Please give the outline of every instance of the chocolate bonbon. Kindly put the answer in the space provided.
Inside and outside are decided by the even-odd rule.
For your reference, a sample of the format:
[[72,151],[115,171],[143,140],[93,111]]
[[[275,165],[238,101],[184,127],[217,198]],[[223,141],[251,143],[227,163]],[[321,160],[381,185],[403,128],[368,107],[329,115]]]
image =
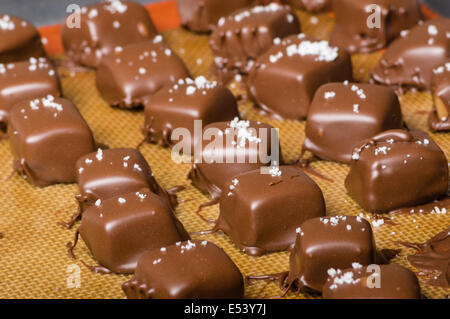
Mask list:
[[432,201],[446,195],[448,183],[448,164],[444,153],[426,132],[419,131],[389,130],[360,143],[354,150],[350,171],[346,178],[345,183],[346,188],[351,197],[364,209],[369,212],[382,213],[388,212],[398,208],[414,206]]
[[46,55],[41,39],[40,35],[35,27],[27,21],[16,17],[4,14],[0,14],[0,63],[9,63],[19,61],[26,60],[32,57],[36,58],[41,57],[45,57]]
[[363,267],[356,263],[353,268],[344,270],[336,269],[329,269],[329,277],[323,288],[323,297],[327,299],[421,299],[421,292],[419,282],[415,274],[410,270],[397,264],[379,265],[374,265]]
[[162,197],[169,207],[174,208],[177,204],[177,200],[174,194],[163,189],[157,182],[147,162],[143,156],[138,150],[129,148],[114,148],[116,149],[100,150],[86,155],[80,158],[76,164],[76,168],[77,180],[80,193],[77,197],[83,208],[91,206],[99,199],[103,200],[124,194],[138,191],[143,188],[148,188],[156,194]]
[[293,10],[287,6],[278,5],[274,2],[266,6],[258,6],[237,11],[227,17],[221,18],[218,22],[217,27],[211,35],[210,46],[214,55],[214,66],[220,72],[224,72],[236,70],[242,73],[247,73],[255,59],[271,47],[275,38],[281,38],[300,32],[300,24]]
[[8,114],[12,107],[20,101],[49,95],[60,96],[61,94],[60,82],[55,69],[49,60],[43,57],[37,58],[31,57],[26,61],[22,61],[14,63],[0,64],[0,123],[6,125],[8,118]]
[[180,15],[182,26],[194,32],[208,32],[213,30],[219,19],[226,16],[239,9],[251,6],[254,2],[254,0],[230,0],[226,1],[220,0],[177,0],[178,8]]
[[165,86],[174,84],[180,79],[184,79],[190,76],[186,67],[182,61],[163,41],[162,36],[156,36],[153,40],[127,45],[104,58],[98,67],[96,79],[96,85],[102,97],[108,104],[125,108],[141,107],[148,97],[154,94]]
[[145,103],[145,121],[144,132],[147,141],[165,146],[169,146],[175,143],[171,136],[174,129],[179,128],[185,128],[189,130],[192,139],[191,146],[194,146],[194,120],[201,120],[203,125],[207,125],[214,122],[225,121],[230,121],[239,116],[236,100],[233,95],[226,87],[221,85],[216,82],[210,82],[205,77],[201,76],[194,79],[180,79],[176,84],[164,88],[157,92],[149,101]]
[[188,240],[189,236],[182,225],[174,215],[172,211],[160,197],[147,188],[139,191],[112,197],[104,200],[98,199],[95,204],[84,211],[82,217],[81,224],[78,231],[94,257],[100,265],[115,273],[133,273],[140,257],[147,251],[170,245],[180,241]]
[[416,0],[360,0],[356,1],[350,0],[335,0],[333,3],[333,10],[335,14],[335,25],[331,35],[330,42],[334,45],[339,45],[345,48],[351,53],[355,53],[359,52],[364,53],[375,51],[386,47],[389,43],[400,35],[402,31],[412,28],[422,19],[418,1]]
[[8,135],[15,160],[15,167],[20,174],[38,186],[46,186],[57,183],[72,183],[76,181],[75,164],[80,157],[94,150],[95,143],[90,129],[74,104],[68,100],[50,95],[45,97],[22,101],[15,105],[9,113]]
[[434,104],[434,108],[431,113],[429,117],[429,127],[434,131],[450,131],[450,59],[447,59],[445,62],[435,67],[433,70],[431,86],[431,91],[433,99]]
[[144,6],[138,3],[128,1],[110,0],[106,2],[100,2],[81,9],[81,13],[79,17],[79,21],[73,20],[73,17],[69,16],[64,20],[62,27],[62,39],[63,45],[70,60],[76,63],[90,67],[97,67],[103,58],[125,45],[149,40],[156,36],[157,32],[149,15]]
[[406,88],[429,89],[431,85],[432,71],[435,66],[443,62],[450,57],[450,19],[441,18],[436,20],[431,20],[417,26],[405,32],[389,46],[376,66],[371,72],[371,81],[400,88]]
[[279,118],[300,120],[305,118],[308,112],[311,101],[317,88],[323,84],[330,82],[352,81],[352,67],[350,55],[345,50],[331,46],[326,42],[307,37],[302,34],[287,37],[279,41],[265,53],[257,59],[249,74],[247,85],[249,95],[261,109]]
[[259,256],[267,252],[283,250],[287,249],[295,243],[296,235],[296,230],[305,220],[325,215],[325,202],[321,191],[317,184],[300,169],[293,166],[281,166],[279,167],[272,167],[268,174],[261,174],[260,169],[239,174],[228,180],[220,200],[220,215],[214,228],[222,230],[229,235],[231,239],[241,250],[250,255]]
[[383,86],[366,84],[350,83],[327,83],[318,89],[311,104],[306,123],[304,148],[322,159],[350,163],[354,148],[358,143],[386,130],[403,128],[402,114],[397,96],[391,88]]
[[177,243],[173,245],[150,251],[143,255],[139,260],[134,277],[121,286],[128,298],[139,299],[172,299],[176,298],[191,299],[203,299],[242,298],[244,294],[244,284],[242,275],[238,268],[222,249],[210,242],[194,240]]
[[309,12],[319,12],[323,11],[330,10],[332,5],[333,0],[282,0],[282,3],[285,3],[297,8],[305,10]]

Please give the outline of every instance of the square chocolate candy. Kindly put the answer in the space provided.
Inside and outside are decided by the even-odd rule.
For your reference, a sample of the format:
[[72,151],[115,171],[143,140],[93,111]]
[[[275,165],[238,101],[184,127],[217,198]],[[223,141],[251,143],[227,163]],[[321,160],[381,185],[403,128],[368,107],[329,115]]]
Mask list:
[[239,116],[236,100],[233,95],[226,87],[221,85],[216,82],[211,82],[202,76],[193,80],[189,78],[185,79],[180,79],[177,84],[163,88],[154,95],[145,105],[145,125],[144,132],[149,142],[157,143],[163,146],[169,146],[174,144],[171,135],[174,129],[179,128],[185,128],[189,130],[192,138],[190,142],[192,147],[194,144],[194,120],[201,120],[203,125],[207,125],[214,122],[226,121],[230,121]]
[[190,76],[186,67],[182,61],[163,41],[162,36],[156,36],[153,40],[129,45],[126,46],[104,58],[98,68],[96,78],[96,85],[101,95],[106,102],[113,106],[117,106],[127,108],[142,106],[145,100],[165,86],[174,84],[180,79],[184,79]]
[[133,278],[121,286],[128,298],[139,299],[203,299],[242,298],[244,294],[244,284],[242,274],[235,264],[222,249],[210,242],[194,240],[192,241],[180,242],[170,246],[150,251],[145,254],[140,258]]
[[247,254],[257,256],[273,251],[286,250],[295,243],[296,235],[296,230],[305,220],[325,215],[325,204],[322,192],[316,183],[305,174],[301,169],[291,166],[272,167],[268,174],[262,174],[259,169],[240,174],[227,181],[228,189],[224,190],[220,200],[220,214],[215,228],[222,230],[229,235],[232,241]]
[[450,59],[447,59],[445,62],[435,67],[433,71],[431,88],[434,104],[434,108],[430,115],[429,120],[429,127],[434,131],[450,131]]
[[[334,28],[332,32],[330,42],[334,45],[339,45],[345,48],[351,53],[355,53],[359,52],[364,53],[375,51],[384,48],[402,32],[415,26],[422,18],[418,0],[336,0],[333,4],[333,9],[336,19]],[[379,16],[379,20],[375,17],[377,13]],[[375,23],[379,21],[379,26]]]
[[366,141],[361,142],[359,146],[355,148],[349,173],[346,178],[345,185],[350,196],[364,209],[369,212],[382,213],[391,211],[400,208],[413,206],[432,201],[447,193],[448,179],[448,163],[444,153],[428,134],[422,131],[415,131],[391,130],[379,134]]
[[195,32],[209,32],[215,27],[219,19],[232,13],[232,12],[241,8],[251,6],[254,0],[230,0],[226,1],[220,0],[177,0],[178,8],[181,20],[181,24],[188,29]]
[[330,46],[327,41],[322,41],[309,38],[302,34],[291,36],[279,41],[266,52],[258,58],[247,79],[247,86],[249,95],[256,103],[263,110],[279,118],[300,120],[305,118],[308,113],[309,107],[315,92],[321,85],[330,82],[352,81],[352,65],[350,56],[345,50]]
[[288,6],[272,3],[266,6],[259,6],[241,9],[226,17],[220,19],[211,36],[210,45],[214,55],[214,62],[215,66],[219,71],[224,69],[229,70],[237,69],[240,73],[247,73],[253,61],[260,55],[269,49],[272,45],[275,38],[281,38],[300,32],[300,24],[297,17],[292,9]]
[[72,183],[76,181],[75,164],[80,157],[94,150],[95,144],[92,133],[90,129],[74,104],[68,100],[50,95],[46,97],[33,99],[20,102],[13,107],[9,114],[8,134],[15,161],[15,166],[19,173],[38,186],[46,186],[58,183]]
[[348,216],[320,217],[307,220],[297,230],[297,237],[295,245],[290,256],[290,269],[287,283],[296,285],[299,290],[304,287],[320,293],[328,277],[328,273],[329,268],[342,269],[352,268],[352,264],[357,263],[363,265],[368,265],[377,262],[379,257],[375,244],[370,224],[364,219],[360,217]]
[[177,204],[176,196],[161,188],[154,177],[149,165],[143,156],[138,150],[129,148],[114,148],[116,149],[100,150],[86,155],[80,158],[76,164],[76,174],[80,193],[78,198],[83,208],[93,205],[99,199],[103,200],[124,194],[138,191],[143,188],[148,188],[157,195],[161,196],[168,205],[173,209]]
[[[64,19],[62,27],[62,41],[65,49],[70,60],[76,63],[90,67],[97,67],[103,57],[114,52],[114,50],[128,44],[141,42],[151,39],[158,34],[147,11],[144,6],[138,3],[118,0],[112,0],[107,2],[101,2],[82,8],[79,22],[71,15]],[[80,25],[76,25],[77,21]]]
[[304,148],[320,158],[339,162],[350,163],[354,148],[358,143],[386,130],[403,128],[403,123],[401,110],[397,95],[390,87],[366,84],[346,83],[331,83],[321,86],[316,92],[308,114],[306,123]]
[[32,57],[28,60],[14,63],[0,64],[0,123],[6,125],[10,109],[16,104],[21,101],[48,95],[61,96],[60,82],[55,69],[49,60],[43,57],[37,58]]
[[0,63],[8,63],[30,59],[30,57],[45,57],[46,55],[41,39],[40,35],[36,28],[29,22],[16,17],[4,14],[0,14]]
[[174,215],[172,211],[161,198],[148,189],[142,189],[138,191],[109,198],[103,201],[98,199],[93,206],[84,211],[79,229],[80,234],[94,257],[100,265],[116,273],[133,273],[140,257],[147,251],[176,243],[190,238],[183,226]]

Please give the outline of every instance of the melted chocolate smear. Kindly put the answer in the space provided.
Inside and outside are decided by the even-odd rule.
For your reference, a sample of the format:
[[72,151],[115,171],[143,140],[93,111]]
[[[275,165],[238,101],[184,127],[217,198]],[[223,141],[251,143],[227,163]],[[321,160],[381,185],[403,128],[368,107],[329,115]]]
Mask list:
[[398,257],[401,252],[401,249],[382,249],[380,252],[381,254],[387,261],[388,262],[397,257]]
[[189,234],[190,236],[201,235],[206,235],[215,233],[220,230],[216,225],[214,228],[208,230],[195,232],[190,232]]
[[107,268],[100,265],[93,266],[91,265],[86,264],[83,260],[81,260],[82,264],[90,270],[91,272],[99,274],[111,274],[112,272],[111,270]]
[[425,110],[419,110],[415,112],[415,114],[422,115],[428,115],[432,112],[431,111]]
[[61,221],[56,224],[62,226],[68,229],[71,229],[76,222],[80,217],[82,214],[80,207],[78,208],[78,212],[74,214],[68,222]]
[[186,190],[186,186],[184,185],[177,185],[167,190],[168,193],[172,195],[173,194],[175,194],[182,191]]
[[450,198],[448,195],[447,197],[441,200],[434,201],[430,203],[422,205],[411,207],[398,209],[391,212],[388,214],[397,214],[401,215],[418,214],[445,214],[447,209],[445,208],[450,207]]
[[298,166],[299,168],[312,175],[332,183],[334,182],[334,180],[323,175],[312,168],[311,169],[310,164],[319,160],[318,158],[314,156],[310,158],[305,159],[304,157],[303,159],[304,154],[306,151],[304,147],[302,147],[302,150],[297,160],[294,161],[286,164],[289,165]]
[[201,209],[208,207],[213,206],[219,203],[220,197],[216,197],[209,201],[201,204],[196,211],[195,214],[200,217],[203,221],[207,223],[212,224],[216,223],[216,220],[214,220],[208,219],[204,217],[199,213],[203,210]]
[[68,254],[71,259],[76,260],[76,256],[75,256],[73,251],[75,247],[77,244],[79,237],[79,229],[77,229],[75,235],[74,239],[74,243],[72,245],[72,242],[68,242],[66,245],[67,251]]
[[3,239],[4,238],[4,234],[0,232],[0,239]]
[[416,249],[416,254],[407,256],[407,259],[411,265],[420,271],[419,275],[427,278],[426,284],[443,288],[450,288],[450,226],[427,241],[422,243],[397,242],[397,243],[409,248]]

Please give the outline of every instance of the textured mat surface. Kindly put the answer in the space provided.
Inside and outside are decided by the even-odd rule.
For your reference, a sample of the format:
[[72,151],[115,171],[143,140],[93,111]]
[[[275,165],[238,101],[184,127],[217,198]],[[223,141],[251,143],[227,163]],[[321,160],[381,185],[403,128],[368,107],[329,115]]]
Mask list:
[[[41,189],[34,187],[16,174],[13,178],[0,182],[0,232],[4,235],[0,242],[0,298],[125,298],[120,285],[130,276],[118,275],[103,275],[91,273],[80,261],[75,262],[67,256],[65,246],[68,241],[72,241],[75,230],[68,230],[56,225],[59,221],[68,219],[78,209],[74,197],[77,192],[77,185],[58,185]],[[100,97],[95,89],[95,72],[78,73],[71,76],[61,68],[64,95],[76,104],[94,132],[97,141],[113,147],[135,147],[142,138],[140,128],[143,124],[143,111],[129,111],[110,108]],[[179,193],[179,199],[188,200],[177,208],[176,214],[190,232],[208,229],[208,225],[194,214],[195,208],[208,200],[185,179],[190,165],[172,163],[169,150],[153,145],[145,145],[141,150],[150,164],[160,184],[166,188],[185,183],[187,190]],[[447,227],[450,223],[450,213],[440,215],[398,215],[392,217],[396,225],[384,225],[374,228],[378,248],[398,248],[393,241],[424,241]],[[343,182],[349,166],[321,161],[313,164],[313,168],[335,181],[331,183],[314,177],[324,192],[329,215],[342,214],[358,215],[365,212],[346,194]],[[163,31],[164,38],[174,50],[185,60],[193,75],[208,75],[212,59],[208,44],[208,36],[198,36],[183,30]],[[272,253],[259,258],[250,257],[240,252],[224,233],[196,237],[207,239],[223,247],[245,275],[277,273],[288,269],[288,252]],[[283,157],[288,160],[296,159],[300,152],[304,137],[304,122],[288,121],[274,121],[257,113],[249,102],[240,104],[241,114],[244,118],[266,122],[280,129]],[[401,97],[402,110],[409,128],[426,130],[426,116],[421,111],[428,111],[432,108],[431,96],[427,93],[409,93]],[[312,16],[299,11],[304,33],[320,38],[327,39],[333,23],[332,18],[325,14]],[[380,58],[380,53],[353,56],[355,79],[367,82],[368,72]],[[258,282],[246,287],[245,294],[248,298],[278,296],[281,290],[273,282],[266,286],[264,282]],[[1,141],[0,146],[0,177],[4,178],[11,174],[12,157],[8,141]],[[80,268],[80,288],[68,288],[67,281],[70,277],[70,270],[74,263]],[[450,291],[425,285],[421,280],[424,293],[428,298],[443,298]],[[448,159],[450,155],[450,135],[445,133],[431,135],[445,151]],[[89,264],[96,264],[82,241],[75,251],[79,258]],[[412,250],[402,249],[402,254],[393,261],[408,266],[405,257]],[[212,218],[218,215],[218,206],[205,209],[204,215]],[[313,298],[318,296],[289,293],[285,298]],[[229,86],[236,94],[243,93],[238,83],[233,83]]]

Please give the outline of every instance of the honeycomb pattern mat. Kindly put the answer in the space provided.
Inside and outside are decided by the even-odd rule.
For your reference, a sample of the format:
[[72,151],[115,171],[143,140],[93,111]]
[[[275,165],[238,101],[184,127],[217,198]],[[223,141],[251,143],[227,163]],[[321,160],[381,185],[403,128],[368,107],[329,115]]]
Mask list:
[[[59,221],[68,220],[78,208],[74,197],[77,193],[77,185],[58,185],[40,189],[31,185],[16,174],[11,179],[0,181],[0,241],[0,298],[125,298],[120,285],[131,276],[111,274],[107,275],[95,274],[82,265],[80,259],[91,265],[96,264],[83,242],[78,245],[75,252],[79,260],[75,262],[67,256],[65,244],[73,240],[75,229],[69,230],[57,225]],[[75,103],[89,124],[98,142],[114,147],[136,147],[142,138],[140,128],[143,124],[143,112],[113,109],[100,98],[95,86],[95,72],[71,73],[60,67],[64,96]],[[192,186],[186,178],[190,166],[186,164],[176,164],[171,161],[169,150],[153,145],[144,145],[141,150],[151,166],[160,184],[166,188],[183,183],[188,188],[179,194],[179,198],[186,201],[176,209],[176,214],[189,232],[205,230],[210,227],[193,213],[197,207],[208,199]],[[393,241],[399,240],[417,242],[424,241],[447,227],[450,223],[450,214],[398,215],[392,217],[396,225],[382,225],[373,229],[378,248],[398,248]],[[315,170],[333,179],[333,183],[312,176],[324,191],[328,215],[343,214],[357,215],[365,212],[346,194],[343,181],[348,171],[348,165],[320,161],[311,165]],[[212,56],[208,46],[208,35],[196,35],[181,29],[163,32],[164,39],[186,63],[194,76],[209,74]],[[277,273],[288,269],[288,252],[274,253],[257,258],[248,256],[239,251],[226,235],[220,233],[211,235],[193,236],[214,242],[225,250],[245,275]],[[266,122],[280,129],[283,156],[287,161],[296,159],[300,152],[304,137],[304,122],[292,121],[275,121],[263,116],[253,109],[251,103],[242,101],[239,106],[243,118]],[[426,125],[427,117],[424,112],[433,108],[430,93],[408,93],[400,98],[406,122],[410,128],[428,130]],[[314,15],[299,11],[303,33],[327,40],[334,21],[328,14]],[[381,53],[358,55],[353,56],[355,80],[368,81],[368,71],[375,65]],[[281,295],[281,291],[275,283],[255,282],[245,288],[245,298],[263,298]],[[12,157],[8,141],[0,142],[0,178],[5,178],[12,173]],[[426,285],[421,281],[423,292],[427,298],[443,298],[450,291]],[[69,271],[74,263],[80,268],[80,288],[69,288],[67,282],[70,277]],[[445,133],[431,135],[445,151],[446,157],[450,157],[450,135]],[[405,257],[411,250],[402,248],[402,253],[393,261],[409,267]],[[284,298],[318,298],[319,296],[289,292]],[[218,206],[207,208],[203,213],[206,217],[213,218],[218,216]],[[236,95],[244,93],[240,83],[231,83],[230,87]]]

